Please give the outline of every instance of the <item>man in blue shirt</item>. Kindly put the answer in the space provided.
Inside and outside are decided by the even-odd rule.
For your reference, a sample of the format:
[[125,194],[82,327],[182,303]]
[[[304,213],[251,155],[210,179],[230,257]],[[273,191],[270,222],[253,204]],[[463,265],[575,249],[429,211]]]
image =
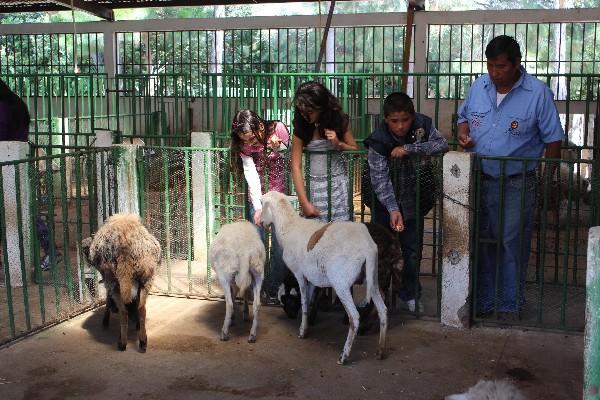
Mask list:
[[[458,112],[458,143],[467,151],[472,151],[481,157],[481,184],[479,216],[480,243],[478,256],[477,283],[478,290],[476,304],[478,313],[484,317],[494,311],[502,313],[516,313],[524,303],[523,291],[531,245],[532,222],[536,191],[536,170],[538,162],[530,158],[560,158],[560,149],[564,134],[550,89],[541,81],[529,75],[521,65],[521,55],[519,44],[512,37],[501,35],[491,40],[485,51],[488,73],[480,77],[473,83],[465,100]],[[516,157],[524,160],[501,160],[496,157]],[[496,286],[496,276],[500,280]]]

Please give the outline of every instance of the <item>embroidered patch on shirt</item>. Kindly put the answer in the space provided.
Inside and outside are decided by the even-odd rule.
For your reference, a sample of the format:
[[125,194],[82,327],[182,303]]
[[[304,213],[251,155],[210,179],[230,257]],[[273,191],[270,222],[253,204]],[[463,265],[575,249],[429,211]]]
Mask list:
[[419,128],[415,130],[414,135],[415,133],[415,138],[416,142],[421,142],[425,134],[425,132],[424,128]]

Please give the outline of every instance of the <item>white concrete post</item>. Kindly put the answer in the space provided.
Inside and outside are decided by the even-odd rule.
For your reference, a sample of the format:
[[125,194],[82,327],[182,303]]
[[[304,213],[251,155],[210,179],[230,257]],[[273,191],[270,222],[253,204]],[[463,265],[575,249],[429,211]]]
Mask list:
[[585,334],[584,357],[584,400],[600,400],[600,227],[593,227],[589,230],[587,255],[586,298],[586,317]]
[[[97,211],[98,227],[102,226],[104,222],[104,215],[108,216],[108,204],[104,205],[102,193],[104,189],[107,197],[106,201],[111,201],[108,199],[109,177],[108,169],[111,167],[107,162],[104,166],[105,174],[103,178],[102,173],[102,165],[103,159],[99,155],[96,160],[96,165],[97,179],[96,183],[97,191]],[[113,132],[109,130],[101,130],[97,129],[96,132],[95,148],[111,148],[114,140]],[[104,162],[108,161],[105,157]]]
[[[194,260],[206,260],[209,240],[208,234],[213,231],[214,225],[214,204],[213,200],[214,190],[213,184],[212,151],[205,150],[203,151],[194,151],[192,154],[191,164],[192,184],[192,220],[193,226]],[[207,148],[212,147],[211,132],[191,132],[191,147],[203,147]]]
[[469,326],[470,318],[470,277],[471,251],[470,247],[471,225],[469,208],[471,204],[470,194],[471,180],[471,167],[473,160],[472,153],[450,151],[443,157],[443,212],[442,273],[441,324],[460,328]]
[[113,147],[113,155],[117,157],[116,164],[116,172],[115,170],[117,189],[117,209],[119,213],[131,213],[139,215],[140,213],[138,191],[138,184],[136,162],[139,145],[127,144],[115,144]]
[[[7,257],[10,275],[10,282],[12,287],[22,287],[24,282],[22,271],[27,269],[31,264],[30,239],[31,226],[29,206],[30,195],[29,190],[29,181],[27,163],[19,163],[21,164],[2,167],[4,204],[3,204],[5,216]],[[0,162],[26,159],[29,153],[29,146],[28,142],[12,141],[0,141]],[[23,259],[21,257],[19,245],[19,224],[22,231],[22,245],[24,250]],[[19,169],[19,182],[15,182],[16,167]],[[20,198],[17,202],[17,189],[16,184],[20,185]],[[19,222],[17,213],[20,206],[21,218]]]

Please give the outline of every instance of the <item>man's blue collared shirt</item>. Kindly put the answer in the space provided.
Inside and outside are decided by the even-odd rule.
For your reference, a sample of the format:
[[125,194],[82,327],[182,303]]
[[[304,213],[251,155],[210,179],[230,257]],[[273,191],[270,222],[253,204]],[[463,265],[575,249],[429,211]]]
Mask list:
[[[522,157],[538,158],[543,155],[545,144],[563,140],[564,135],[551,90],[541,81],[530,75],[521,66],[521,76],[514,86],[497,107],[497,89],[487,73],[473,83],[465,100],[458,111],[458,123],[468,123],[471,137],[476,145],[469,150],[483,156]],[[496,177],[500,175],[500,162],[492,160],[483,160],[483,173]],[[523,162],[506,162],[504,175],[508,176],[523,173]],[[534,162],[529,162],[524,169],[533,170],[538,164]]]

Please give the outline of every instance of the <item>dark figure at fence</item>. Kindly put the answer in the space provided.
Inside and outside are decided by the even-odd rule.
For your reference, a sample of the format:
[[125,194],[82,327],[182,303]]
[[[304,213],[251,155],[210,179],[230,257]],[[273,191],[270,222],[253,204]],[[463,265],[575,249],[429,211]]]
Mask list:
[[[248,187],[248,220],[255,223],[260,234],[264,238],[264,232],[260,225],[262,208],[261,199],[262,194],[272,190],[285,193],[285,160],[281,153],[289,147],[289,132],[285,124],[280,121],[265,121],[254,112],[250,110],[241,110],[233,117],[231,136],[231,158],[236,178],[241,175],[240,170],[242,170]],[[277,297],[278,289],[282,282],[285,268],[282,251],[273,229],[271,239],[270,273],[265,288],[267,303],[279,304]]]
[[[30,115],[24,101],[16,94],[12,91],[4,81],[0,80],[0,141],[17,141],[28,142],[28,132],[30,121]],[[43,271],[50,268],[50,244],[48,228],[42,217],[38,215],[36,218],[36,228],[38,240],[44,253],[40,267]],[[57,252],[57,262],[60,262],[61,254]]]
[[[521,53],[519,45],[514,38],[502,35],[491,40],[485,50],[488,73],[480,77],[474,82],[458,112],[458,142],[465,150],[475,152],[478,156],[509,157],[541,157],[544,151],[547,158],[560,158],[560,149],[564,134],[551,90],[541,81],[529,75],[521,65]],[[477,311],[482,317],[495,311],[502,313],[502,317],[513,318],[525,302],[524,285],[530,252],[533,214],[536,191],[536,161],[506,161],[481,159],[481,198],[478,213],[481,242],[479,246],[477,278]]]
[[[433,125],[431,118],[416,112],[411,99],[406,93],[396,92],[387,96],[383,104],[384,120],[363,142],[368,149],[367,161],[363,174],[363,199],[370,208],[372,215],[371,220],[398,232],[404,265],[402,274],[403,284],[398,294],[412,313],[416,310],[423,311],[423,306],[420,300],[420,285],[418,281],[418,274],[422,254],[423,240],[424,216],[432,209],[435,194],[433,166],[430,161],[425,161],[423,157],[445,152],[449,149],[446,140]],[[419,180],[419,191],[417,194],[417,175]]]

